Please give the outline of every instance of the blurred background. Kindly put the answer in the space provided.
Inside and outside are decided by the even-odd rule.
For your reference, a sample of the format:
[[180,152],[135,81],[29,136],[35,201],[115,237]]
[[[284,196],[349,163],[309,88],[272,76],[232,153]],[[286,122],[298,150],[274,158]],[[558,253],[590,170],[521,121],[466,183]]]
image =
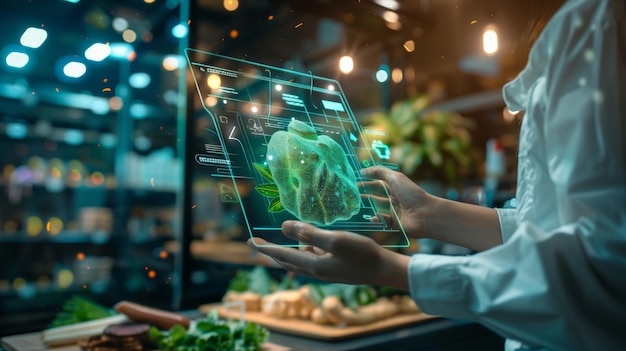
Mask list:
[[[551,1],[475,0],[363,0],[356,1],[298,0],[13,0],[0,4],[0,191],[0,335],[43,329],[70,295],[81,294],[108,306],[125,298],[168,309],[194,308],[202,303],[218,301],[238,268],[265,263],[244,244],[246,236],[235,208],[221,201],[219,185],[195,164],[191,151],[205,144],[206,115],[189,74],[184,49],[189,47],[339,80],[356,117],[363,126],[386,134],[376,143],[388,160],[436,195],[487,206],[515,206],[516,146],[521,114],[505,108],[500,89],[524,67],[532,40],[555,5]],[[427,242],[414,244],[407,253],[420,250],[448,254],[467,254],[463,249]],[[406,120],[421,120],[420,126],[407,127]]]

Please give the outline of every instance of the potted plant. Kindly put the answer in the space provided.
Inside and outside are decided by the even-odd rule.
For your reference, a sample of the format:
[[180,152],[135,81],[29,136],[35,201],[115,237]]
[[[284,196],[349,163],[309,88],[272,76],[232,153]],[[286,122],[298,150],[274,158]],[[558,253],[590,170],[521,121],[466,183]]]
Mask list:
[[427,181],[437,181],[444,187],[460,187],[465,176],[469,174],[476,158],[472,147],[470,130],[473,126],[473,121],[454,112],[438,110],[430,106],[430,98],[425,95],[421,95],[397,102],[388,111],[372,113],[369,117],[369,123],[366,128],[380,132],[379,142],[383,142],[390,148],[389,161],[399,165],[401,171],[421,184]]

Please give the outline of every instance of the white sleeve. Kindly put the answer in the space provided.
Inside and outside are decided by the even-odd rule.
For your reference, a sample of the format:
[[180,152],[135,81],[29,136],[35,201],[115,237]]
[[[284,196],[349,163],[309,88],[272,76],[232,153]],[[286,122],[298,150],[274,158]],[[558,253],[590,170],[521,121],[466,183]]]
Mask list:
[[502,240],[503,242],[507,242],[511,237],[517,228],[517,215],[515,209],[508,209],[496,208],[496,212],[498,213],[499,223],[501,232]]
[[[521,222],[509,240],[496,248],[468,257],[445,257],[430,255],[417,255],[412,258],[409,270],[411,295],[424,312],[447,317],[476,320],[504,336],[555,350],[619,350],[626,345],[626,260],[626,97],[625,15],[620,22],[612,18],[596,18],[594,27],[577,28],[575,18],[553,27],[555,40],[549,40],[559,58],[548,62],[546,122],[540,132],[546,143],[547,168],[556,196],[554,216],[558,216],[560,225],[549,233],[529,222]],[[587,6],[609,7],[619,5],[619,1],[599,1],[569,2]],[[588,12],[597,16],[615,14],[614,9]]]

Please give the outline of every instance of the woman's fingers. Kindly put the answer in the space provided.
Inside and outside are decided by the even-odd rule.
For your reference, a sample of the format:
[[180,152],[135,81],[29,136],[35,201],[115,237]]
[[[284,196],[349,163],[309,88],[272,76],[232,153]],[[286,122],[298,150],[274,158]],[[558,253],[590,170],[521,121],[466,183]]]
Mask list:
[[390,201],[389,198],[371,194],[362,194],[360,195],[362,199],[371,199],[375,201],[380,204],[384,204],[387,203],[387,205]]
[[380,166],[375,166],[367,168],[361,170],[361,176],[367,177],[381,181],[385,183],[389,187],[392,194],[398,194],[404,191],[407,191],[406,187],[408,178],[404,174],[390,169],[386,167]]
[[361,170],[361,176],[362,174],[365,178],[366,177],[383,181],[387,181],[387,180],[392,174],[396,172],[386,167],[380,166],[373,166],[371,167],[365,168]]
[[282,226],[282,230],[285,235],[304,244],[313,246],[330,253],[334,254],[338,251],[342,251],[345,246],[352,246],[364,238],[353,233],[338,231],[331,231],[322,229],[307,223],[296,221],[285,221]]
[[[271,257],[279,264],[285,267],[287,263],[293,271],[293,267],[301,267],[305,269],[312,267],[314,267],[317,262],[318,255],[310,251],[301,251],[297,249],[288,247],[283,247],[276,245],[264,245],[255,247],[258,251]],[[258,241],[264,241],[262,238]]]

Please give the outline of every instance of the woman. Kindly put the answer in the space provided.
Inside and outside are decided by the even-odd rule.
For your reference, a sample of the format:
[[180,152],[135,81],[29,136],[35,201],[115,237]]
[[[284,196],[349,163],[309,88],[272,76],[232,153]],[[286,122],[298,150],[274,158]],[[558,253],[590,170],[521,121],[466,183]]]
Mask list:
[[[517,191],[518,205],[516,210],[488,209],[432,197],[400,173],[381,167],[366,168],[362,175],[385,182],[398,203],[402,225],[413,238],[432,238],[466,246],[480,252],[467,258],[419,254],[409,257],[385,250],[369,239],[352,233],[323,230],[301,222],[289,221],[282,224],[284,234],[311,246],[300,250],[277,247],[256,247],[287,270],[336,282],[386,285],[408,290],[419,307],[426,313],[454,318],[475,320],[507,338],[506,349],[595,350],[624,349],[626,341],[623,327],[626,323],[626,2],[622,0],[570,0],[565,3],[552,18],[533,46],[527,66],[517,78],[503,88],[504,97],[509,109],[526,111],[520,136]],[[256,245],[269,244],[255,237]]]

